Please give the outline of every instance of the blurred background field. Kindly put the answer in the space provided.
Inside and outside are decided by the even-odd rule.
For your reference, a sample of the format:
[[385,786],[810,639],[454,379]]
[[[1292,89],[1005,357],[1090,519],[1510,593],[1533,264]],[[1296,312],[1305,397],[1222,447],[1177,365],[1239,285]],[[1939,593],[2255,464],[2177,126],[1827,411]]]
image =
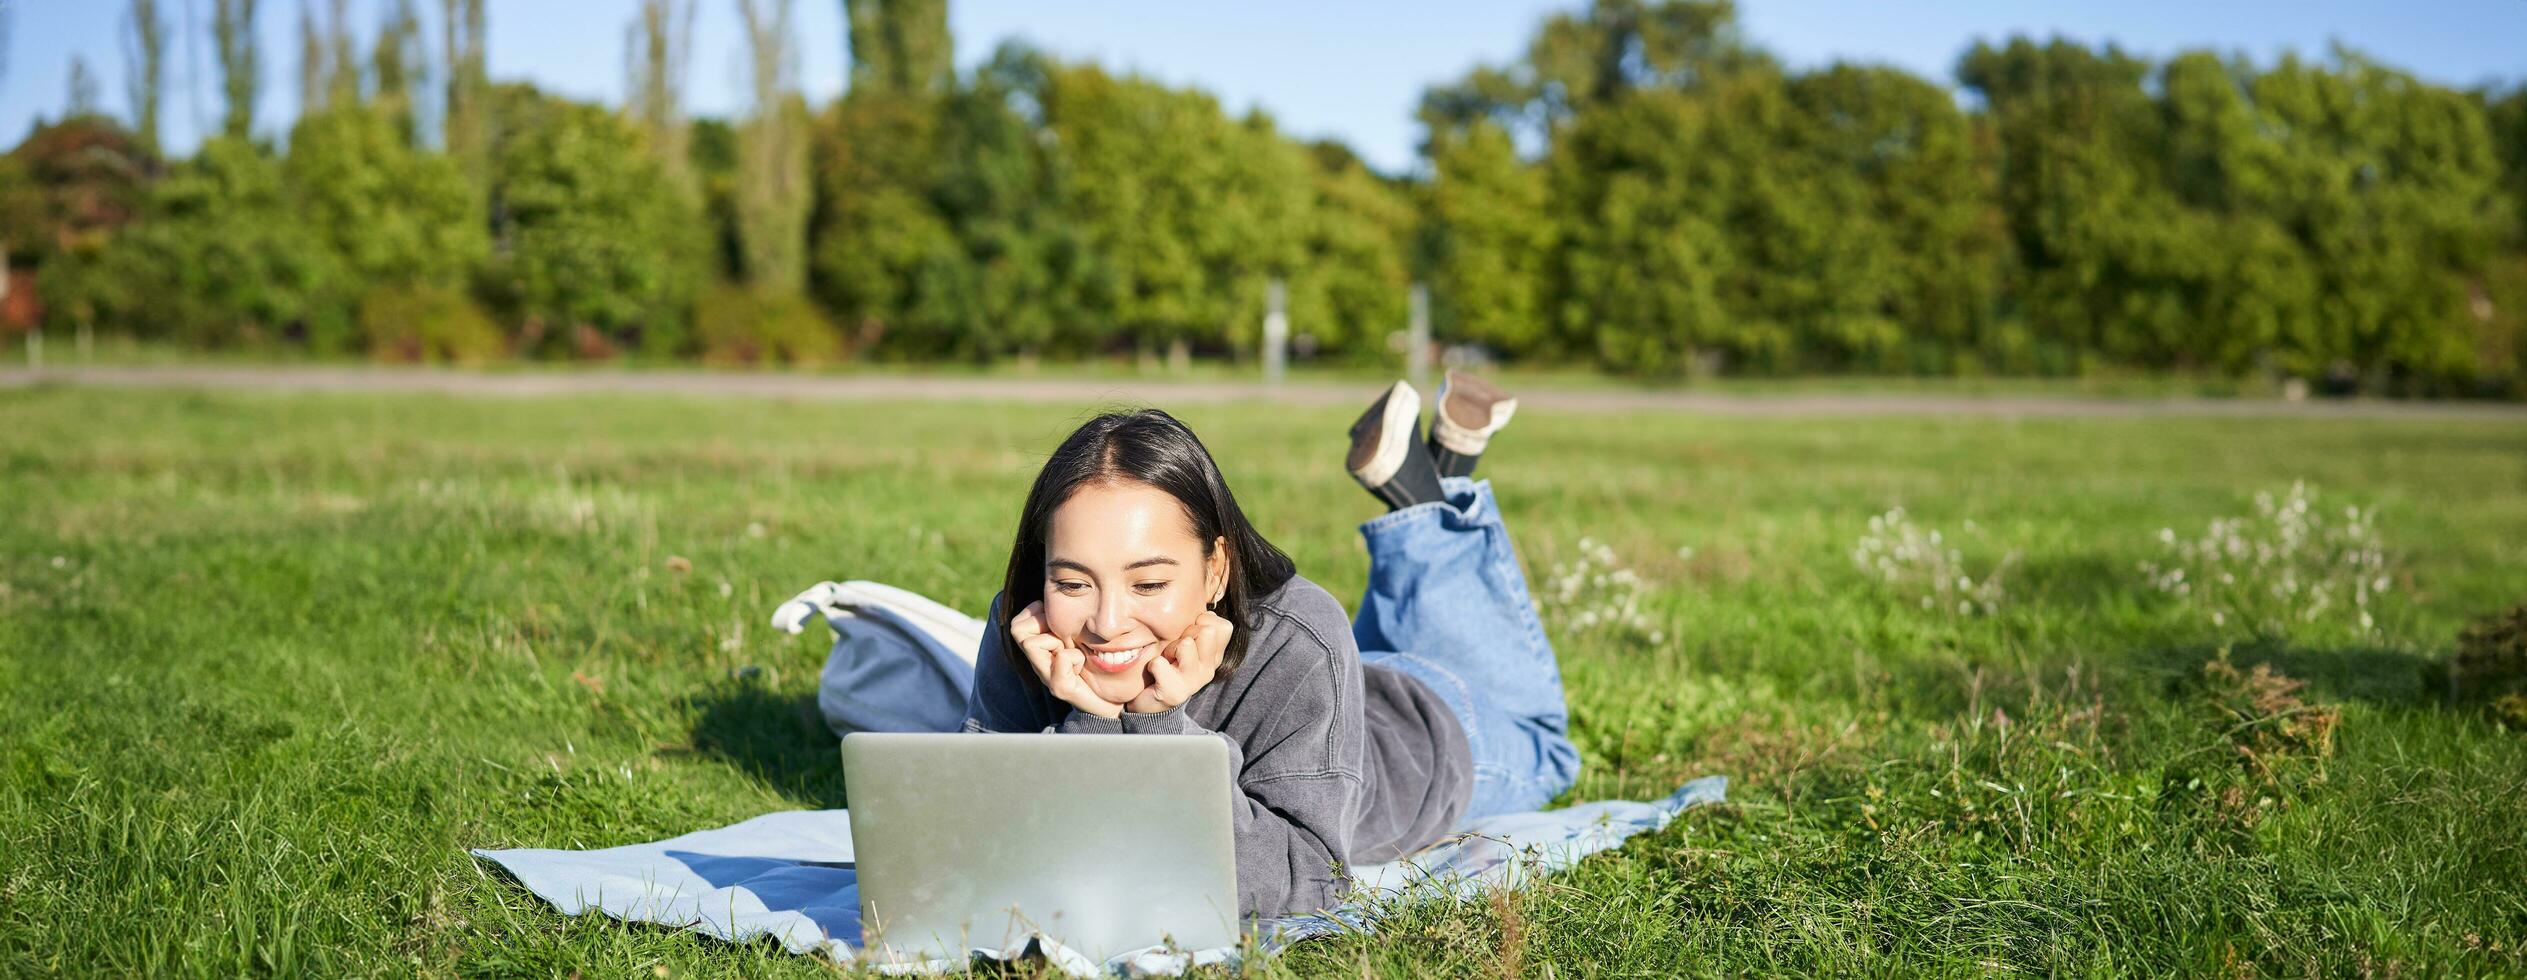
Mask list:
[[[1305,945],[1260,973],[1345,975],[1786,973],[2513,974],[2525,970],[2527,714],[2493,696],[2527,681],[2496,657],[2458,658],[2460,629],[2527,599],[2527,428],[2514,420],[1777,418],[1524,412],[1486,458],[1565,668],[1586,774],[1573,797],[1649,796],[1702,773],[1728,773],[1734,799],[1515,897],[1401,915],[1379,937]],[[865,576],[981,609],[1035,466],[1091,405],[676,398],[214,393],[39,387],[0,394],[0,803],[0,974],[818,975],[818,963],[593,919],[568,920],[465,856],[469,846],[594,847],[664,837],[777,809],[847,804],[833,743],[811,705],[824,643],[767,629],[770,608],[818,579]],[[1346,603],[1365,581],[1354,525],[1376,506],[1339,471],[1345,407],[1182,405],[1265,532]]]
[[[1406,351],[1656,383],[1716,377],[2199,378],[2254,391],[2516,398],[2527,387],[2527,98],[2514,57],[2449,63],[2481,37],[2527,31],[2515,3],[2426,4],[2392,19],[2274,6],[2272,20],[2339,19],[2356,30],[2316,45],[2240,14],[2125,7],[2155,48],[2027,29],[2018,15],[1924,10],[1921,21],[2010,25],[1945,40],[1946,64],[1784,56],[1818,27],[1776,39],[1726,0],[1601,0],[1476,19],[1503,27],[1424,82],[1409,114],[1412,146],[1353,146],[1318,119],[1284,119],[1106,53],[1037,46],[1026,33],[956,37],[947,0],[773,0],[656,0],[554,9],[408,0],[0,5],[0,44],[66,73],[0,161],[0,329],[18,362],[78,363],[118,344],[262,361],[1012,364],[1098,371],[1115,362],[1197,378],[1197,362],[1252,373],[1271,348],[1319,371],[1395,365]],[[1254,42],[1284,52],[1289,75],[1385,77],[1354,35],[1386,31],[1401,57],[1426,57],[1413,26],[1452,14],[1309,7]],[[589,31],[606,37],[603,96],[537,84],[543,58],[585,68]],[[513,19],[571,39],[531,39],[496,78],[486,40]],[[32,101],[22,57],[0,61],[0,94]],[[1053,34],[1066,21],[1134,17],[1103,8],[1034,15]],[[1237,14],[1184,14],[1181,31],[1237,30]],[[2200,40],[2168,45],[2159,20],[2205,21]],[[2405,58],[2368,54],[2363,25]],[[732,96],[697,108],[694,81]]]

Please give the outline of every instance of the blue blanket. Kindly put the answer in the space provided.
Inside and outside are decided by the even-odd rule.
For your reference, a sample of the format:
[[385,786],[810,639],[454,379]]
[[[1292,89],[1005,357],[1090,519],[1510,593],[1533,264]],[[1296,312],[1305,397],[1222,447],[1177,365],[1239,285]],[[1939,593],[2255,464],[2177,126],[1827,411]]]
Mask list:
[[[649,843],[586,851],[535,849],[475,850],[567,915],[598,911],[621,920],[683,928],[725,940],[774,939],[789,951],[853,961],[860,937],[856,875],[847,810],[776,812],[733,825]],[[1471,822],[1462,832],[1398,861],[1354,870],[1354,896],[1339,908],[1263,922],[1258,939],[1242,946],[1186,951],[1155,947],[1097,962],[1038,935],[1009,936],[1002,945],[973,947],[971,957],[1011,960],[1035,950],[1069,975],[1163,976],[1180,974],[1193,965],[1232,964],[1247,955],[1267,956],[1298,940],[1346,930],[1374,930],[1379,910],[1388,904],[1440,897],[1472,897],[1488,887],[1517,884],[1664,826],[1684,809],[1724,799],[1725,778],[1714,775],[1689,782],[1663,800],[1588,802],[1557,810],[1500,815]],[[971,961],[921,963],[889,972],[940,972],[967,967]]]

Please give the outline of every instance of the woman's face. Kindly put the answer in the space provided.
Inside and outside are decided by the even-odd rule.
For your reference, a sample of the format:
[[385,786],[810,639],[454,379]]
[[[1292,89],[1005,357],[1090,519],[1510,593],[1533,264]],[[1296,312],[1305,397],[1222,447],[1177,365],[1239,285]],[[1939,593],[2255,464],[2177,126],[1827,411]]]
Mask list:
[[1182,505],[1166,492],[1140,483],[1103,483],[1081,487],[1053,512],[1047,541],[1043,600],[1044,616],[1053,635],[1086,654],[1085,670],[1090,688],[1106,701],[1122,705],[1141,693],[1148,682],[1147,665],[1165,645],[1182,635],[1226,584],[1226,542],[1215,540],[1209,549],[1195,535]]

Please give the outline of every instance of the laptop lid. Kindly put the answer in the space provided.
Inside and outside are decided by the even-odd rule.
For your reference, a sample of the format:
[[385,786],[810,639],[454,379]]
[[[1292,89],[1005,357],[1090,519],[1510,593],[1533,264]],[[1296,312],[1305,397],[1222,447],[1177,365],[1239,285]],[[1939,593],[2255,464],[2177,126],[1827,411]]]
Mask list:
[[853,733],[841,741],[861,906],[864,956],[888,962],[943,958],[962,963],[974,947],[1007,948],[1037,930],[1096,960],[1170,941],[1187,950],[1234,944],[1238,931],[1229,755],[1217,736]]

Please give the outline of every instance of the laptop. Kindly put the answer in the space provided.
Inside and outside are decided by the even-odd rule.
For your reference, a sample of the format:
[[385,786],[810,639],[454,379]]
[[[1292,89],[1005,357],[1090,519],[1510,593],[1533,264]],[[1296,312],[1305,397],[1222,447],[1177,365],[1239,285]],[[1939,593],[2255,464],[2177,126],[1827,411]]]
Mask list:
[[945,959],[962,965],[975,947],[1010,948],[1037,931],[1097,961],[1163,943],[1190,950],[1235,944],[1239,936],[1228,749],[1216,736],[853,733],[841,741],[862,919],[863,959],[891,963]]

